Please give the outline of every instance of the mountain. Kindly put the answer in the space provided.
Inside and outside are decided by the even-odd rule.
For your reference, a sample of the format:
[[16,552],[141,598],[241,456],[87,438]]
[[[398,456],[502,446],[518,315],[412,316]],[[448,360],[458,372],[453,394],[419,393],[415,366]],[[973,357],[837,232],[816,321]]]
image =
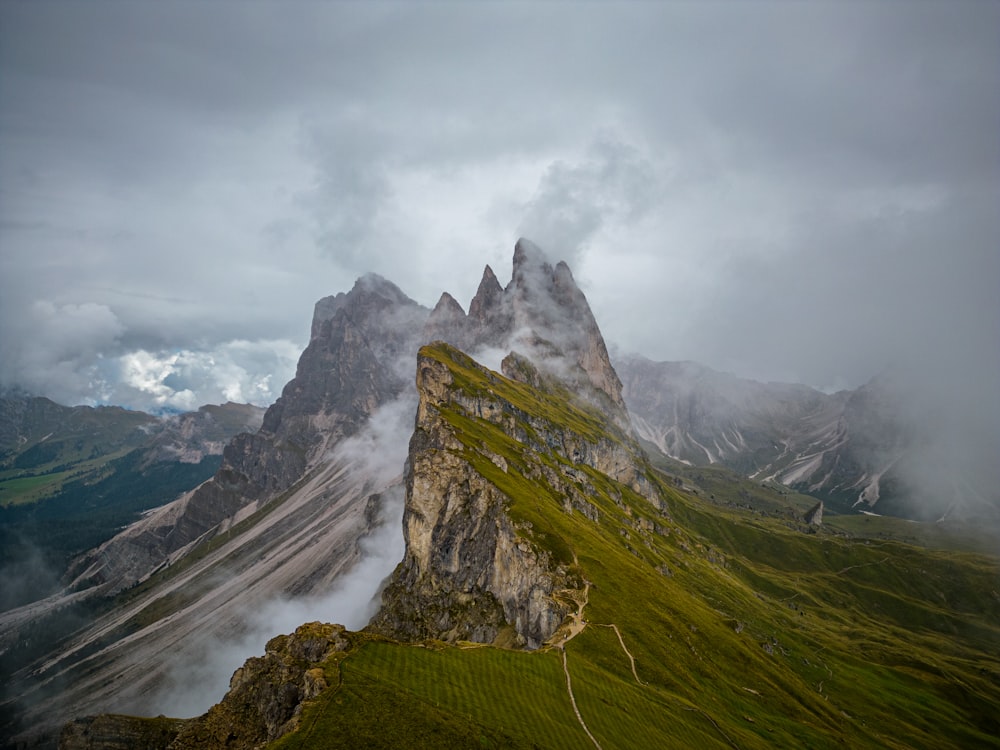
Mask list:
[[[450,294],[428,312],[383,278],[364,276],[350,292],[320,300],[296,375],[264,417],[260,431],[231,440],[215,478],[130,527],[83,559],[72,588],[39,610],[0,617],[10,684],[21,702],[8,700],[5,733],[17,742],[52,742],[52,730],[66,721],[61,747],[376,747],[965,746],[992,742],[999,728],[991,710],[1000,698],[1000,602],[989,594],[998,569],[995,556],[906,545],[887,538],[883,518],[850,535],[833,520],[803,520],[816,500],[778,491],[714,467],[696,470],[644,449],[625,408],[623,388],[591,311],[565,263],[554,264],[524,239],[515,248],[512,281],[503,288],[488,267],[467,314]],[[229,693],[205,713],[181,720],[136,718],[108,712],[196,714],[166,697],[196,693],[220,672],[222,652],[262,624],[271,630],[285,613],[300,618],[232,673]],[[329,596],[354,587],[353,623],[323,624]],[[82,628],[52,622],[79,606]],[[32,651],[50,627],[59,637]]]
[[[382,593],[382,607],[367,629],[352,632],[332,624],[308,623],[275,640],[234,674],[228,696],[202,716],[182,722],[119,716],[79,719],[64,730],[62,749],[108,747],[125,737],[160,737],[150,748],[428,748],[451,747],[542,748],[999,747],[995,707],[1000,699],[1000,600],[989,594],[998,570],[996,557],[924,549],[883,539],[879,544],[802,522],[801,510],[770,491],[770,514],[713,502],[683,489],[647,457],[631,435],[571,387],[519,355],[506,357],[502,373],[490,370],[446,343],[422,347],[415,364],[419,403],[407,460],[403,558]],[[730,475],[731,492],[764,497],[769,491]]]
[[313,475],[325,474],[306,494],[322,494],[326,481],[340,478],[328,467],[331,452],[340,441],[356,434],[376,410],[401,396],[406,382],[395,373],[395,361],[411,344],[409,340],[427,313],[389,282],[373,275],[360,279],[350,293],[335,300],[320,300],[313,325],[315,335],[301,356],[295,377],[287,384],[278,400],[266,411],[259,432],[238,435],[224,450],[222,465],[214,478],[179,500],[157,511],[89,554],[74,567],[71,588],[99,587],[102,593],[113,594],[145,578],[157,568],[192,545],[207,541]]
[[27,739],[53,732],[66,717],[117,709],[137,711],[170,690],[172,671],[182,658],[194,664],[248,635],[249,619],[291,596],[304,601],[330,590],[332,583],[360,560],[363,540],[400,506],[399,478],[406,444],[394,453],[389,439],[396,420],[412,415],[413,398],[402,394],[408,384],[397,372],[397,358],[414,347],[428,313],[385,279],[370,275],[359,280],[350,293],[318,302],[311,341],[301,356],[295,376],[264,415],[259,431],[237,435],[226,445],[215,477],[156,510],[73,562],[65,590],[45,600],[0,615],[4,671],[17,691],[9,694],[5,710]]
[[258,428],[264,410],[248,405],[205,406],[197,411],[163,419],[115,407],[65,407],[43,398],[9,394],[0,400],[0,499],[0,574],[6,582],[0,601],[0,612],[33,601],[59,590],[59,580],[72,557],[105,541],[143,512],[168,502],[211,476],[217,470],[225,443],[237,433]]
[[935,520],[946,517],[1000,524],[1000,496],[992,479],[996,472],[971,465],[970,454],[990,450],[986,441],[970,450],[946,449],[950,444],[970,445],[970,439],[956,441],[954,434],[939,429],[944,419],[929,414],[923,401],[908,396],[905,378],[889,371],[855,390],[826,394],[804,386],[746,380],[690,362],[654,362],[638,356],[626,356],[616,363],[624,384],[624,395],[638,433],[667,455],[690,465],[722,465],[761,481],[773,481],[824,500],[839,512],[875,511],[920,520]]
[[6,506],[38,500],[56,493],[63,482],[71,478],[99,475],[105,463],[143,445],[159,427],[160,421],[151,415],[115,407],[62,406],[46,398],[20,395],[0,396],[0,505]]
[[487,266],[467,314],[450,294],[444,293],[430,315],[423,336],[424,341],[443,340],[486,360],[493,360],[515,350],[537,363],[544,372],[555,375],[579,388],[581,394],[609,412],[621,427],[628,427],[628,416],[621,393],[621,383],[610,361],[606,345],[585,297],[576,284],[567,263],[560,262],[553,266],[542,250],[522,237],[515,246],[511,281],[506,288],[501,288],[492,269]]
[[[28,724],[61,701],[72,714],[112,709],[140,711],[167,688],[178,651],[194,654],[247,633],[246,613],[261,610],[282,597],[318,597],[361,560],[361,547],[402,505],[401,476],[415,400],[411,372],[418,345],[433,336],[474,345],[481,351],[512,344],[571,381],[584,398],[608,408],[620,424],[628,424],[617,379],[591,311],[565,263],[552,265],[538,247],[523,239],[515,247],[511,282],[502,289],[489,268],[466,316],[460,309],[451,326],[415,303],[390,282],[373,275],[360,278],[352,290],[317,302],[309,342],[293,378],[254,434],[239,435],[226,446],[220,468],[212,480],[142,519],[73,563],[65,592],[0,617],[0,637],[10,669],[31,683],[10,710]],[[42,656],[37,639],[24,639],[28,630],[51,632],[50,640],[58,642],[41,667],[28,676],[27,666]],[[35,698],[55,689],[54,698]],[[80,618],[93,622],[78,630]]]

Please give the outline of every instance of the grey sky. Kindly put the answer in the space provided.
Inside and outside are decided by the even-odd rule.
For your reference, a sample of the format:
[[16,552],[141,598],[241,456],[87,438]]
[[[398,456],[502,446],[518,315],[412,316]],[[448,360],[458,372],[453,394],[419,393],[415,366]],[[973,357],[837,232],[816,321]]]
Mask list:
[[445,289],[467,305],[488,262],[506,283],[515,238],[523,234],[571,265],[610,343],[658,359],[691,359],[747,377],[798,381],[825,388],[857,386],[892,362],[952,362],[989,387],[1000,381],[1000,2],[801,2],[566,3],[64,3],[0,1],[0,380],[67,402],[116,402],[139,408],[188,407],[229,398],[267,403],[277,396],[307,338],[314,300],[349,288],[360,273],[378,271],[429,307]]

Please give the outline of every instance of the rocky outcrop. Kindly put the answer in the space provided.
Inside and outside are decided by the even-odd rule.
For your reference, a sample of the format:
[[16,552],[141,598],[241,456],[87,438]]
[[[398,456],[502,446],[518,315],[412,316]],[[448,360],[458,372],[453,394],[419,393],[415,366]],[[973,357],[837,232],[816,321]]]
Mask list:
[[805,523],[811,526],[821,526],[823,522],[823,517],[824,503],[820,501],[808,511],[805,513],[804,518]]
[[520,352],[541,369],[573,385],[582,396],[601,408],[622,428],[628,428],[629,420],[622,393],[622,385],[610,361],[605,343],[585,296],[576,284],[569,267],[563,262],[552,265],[542,250],[523,237],[516,243],[513,260],[512,278],[506,288],[502,288],[491,268],[487,266],[467,316],[449,294],[441,298],[425,332],[425,341],[440,339],[474,355],[482,349]]
[[233,674],[228,692],[223,700],[214,706],[204,715],[185,724],[174,741],[169,746],[169,750],[213,750],[217,748],[231,750],[249,750],[262,747],[296,728],[304,706],[329,686],[324,665],[334,654],[346,652],[350,645],[343,626],[314,622],[301,625],[292,635],[279,635],[267,643],[264,656],[252,658]]
[[383,606],[371,625],[376,630],[404,640],[469,640],[537,648],[556,631],[568,612],[566,591],[583,587],[571,560],[560,558],[559,549],[540,543],[528,523],[509,510],[520,500],[510,493],[519,487],[546,493],[551,502],[595,520],[598,512],[587,500],[588,475],[580,467],[587,466],[632,489],[658,507],[662,503],[636,459],[641,453],[628,435],[588,404],[573,404],[567,386],[537,370],[528,360],[514,355],[505,361],[505,371],[532,385],[528,388],[490,371],[452,347],[442,343],[422,348],[417,363],[418,412],[407,465],[404,523],[405,555],[383,595]]
[[229,750],[249,750],[262,747],[296,728],[304,706],[329,686],[324,665],[332,656],[348,651],[350,643],[343,626],[314,622],[299,626],[293,634],[277,636],[267,643],[264,656],[251,658],[233,674],[227,695],[205,714],[193,719],[147,718],[106,714],[74,720],[65,726],[60,736],[59,750],[211,750],[225,748]]

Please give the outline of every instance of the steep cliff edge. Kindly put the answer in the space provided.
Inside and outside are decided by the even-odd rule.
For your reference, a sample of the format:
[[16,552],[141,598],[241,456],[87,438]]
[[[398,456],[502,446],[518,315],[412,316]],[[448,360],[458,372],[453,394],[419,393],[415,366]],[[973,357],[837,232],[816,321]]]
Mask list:
[[596,520],[599,512],[589,501],[595,480],[614,483],[637,494],[660,511],[663,502],[649,476],[641,450],[631,437],[585,400],[573,397],[564,383],[539,371],[530,361],[514,353],[504,360],[504,375],[492,372],[448,344],[438,343],[420,349],[417,364],[418,411],[407,464],[404,522],[405,555],[383,595],[383,607],[372,623],[373,630],[404,640],[463,640],[537,648],[550,638],[569,613],[585,585],[569,540],[549,532],[534,505],[542,503]]

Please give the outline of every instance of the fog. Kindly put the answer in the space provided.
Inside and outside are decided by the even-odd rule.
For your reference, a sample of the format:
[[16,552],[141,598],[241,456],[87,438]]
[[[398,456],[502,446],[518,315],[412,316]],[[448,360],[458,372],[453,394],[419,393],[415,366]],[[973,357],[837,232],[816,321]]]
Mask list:
[[350,630],[360,630],[378,610],[380,586],[403,557],[402,518],[404,501],[402,485],[396,485],[382,495],[382,521],[373,532],[359,541],[361,558],[348,573],[340,578],[330,592],[316,597],[275,598],[244,612],[243,631],[238,637],[214,639],[173,656],[162,687],[139,703],[129,702],[129,708],[150,715],[164,715],[183,718],[200,715],[223,698],[229,687],[230,676],[249,658],[264,655],[266,642],[277,635],[290,633],[303,623],[316,621],[342,624]]
[[338,623],[351,630],[362,629],[378,609],[381,586],[404,556],[402,523],[405,495],[401,479],[416,411],[416,395],[408,390],[399,398],[377,409],[358,433],[341,441],[332,451],[329,460],[349,463],[352,471],[363,475],[372,487],[389,487],[380,493],[377,527],[357,541],[360,558],[347,573],[338,578],[331,590],[316,596],[295,597],[277,596],[243,611],[241,633],[196,643],[192,648],[172,656],[162,687],[136,704],[125,697],[128,709],[154,715],[185,717],[200,715],[225,695],[231,676],[249,657],[263,656],[266,642],[277,635],[291,633],[302,623],[316,621]]

